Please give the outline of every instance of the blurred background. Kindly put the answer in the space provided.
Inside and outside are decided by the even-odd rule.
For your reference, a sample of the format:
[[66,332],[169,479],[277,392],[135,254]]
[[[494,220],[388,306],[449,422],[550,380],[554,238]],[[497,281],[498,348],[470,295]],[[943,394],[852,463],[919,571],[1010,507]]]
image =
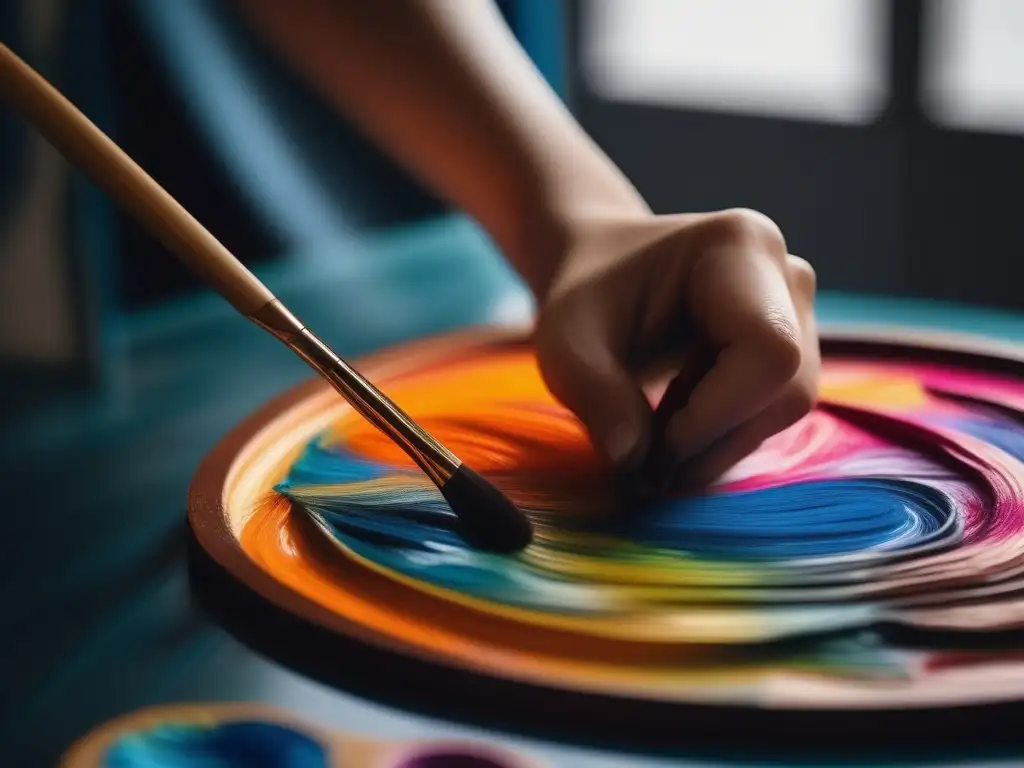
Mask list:
[[[761,209],[781,224],[792,250],[815,263],[823,291],[927,298],[1019,309],[1024,233],[1015,214],[1024,194],[1024,47],[1024,3],[1008,0],[508,0],[501,5],[521,41],[584,124],[660,213],[741,206]],[[394,328],[415,312],[402,305],[415,300],[440,313],[451,301],[419,285],[440,269],[408,239],[415,254],[382,259],[368,239],[404,232],[432,233],[442,250],[462,250],[481,306],[463,307],[464,317],[439,319],[416,331],[528,312],[526,296],[482,237],[368,145],[269,52],[227,0],[35,0],[4,4],[0,24],[5,40],[52,79],[274,289],[280,281],[302,294],[302,282],[396,280],[411,289],[398,302],[359,291],[360,305],[327,322]],[[0,355],[17,368],[95,382],[115,370],[126,339],[195,322],[205,291],[169,256],[5,112],[0,132],[0,205]]]
[[[793,250],[818,268],[823,310],[847,320],[924,322],[1024,339],[1024,226],[1024,1],[998,0],[504,0],[501,9],[529,54],[587,128],[660,213],[742,206],[763,210],[781,225]],[[186,488],[201,458],[232,426],[272,396],[311,374],[298,359],[195,282],[184,269],[8,112],[0,112],[0,495],[11,504],[0,571],[5,620],[19,631],[0,634],[0,747],[19,757],[4,764],[47,764],[71,740],[100,720],[146,704],[174,699],[239,698],[326,708],[327,697],[248,652],[190,609],[184,565]],[[378,153],[266,49],[226,0],[5,0],[0,3],[0,38],[65,92],[342,355],[357,355],[410,338],[472,324],[522,321],[532,310],[526,291],[479,228],[441,204]],[[347,715],[360,723],[377,717],[351,703]]]

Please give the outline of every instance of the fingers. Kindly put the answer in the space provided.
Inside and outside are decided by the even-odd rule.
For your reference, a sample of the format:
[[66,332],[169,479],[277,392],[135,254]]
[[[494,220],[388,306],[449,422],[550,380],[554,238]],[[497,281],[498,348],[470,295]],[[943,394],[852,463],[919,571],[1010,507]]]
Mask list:
[[813,406],[816,392],[802,384],[794,385],[787,393],[761,413],[726,436],[707,451],[697,457],[681,470],[675,479],[689,487],[701,488],[710,485],[732,467],[757,450],[765,440],[795,424],[806,415]]
[[710,371],[716,362],[714,350],[698,343],[691,353],[685,356],[674,378],[670,381],[654,411],[652,422],[652,443],[646,462],[638,479],[644,493],[662,494],[670,487],[676,475],[677,467],[672,451],[666,449],[665,439],[669,422],[676,413],[686,407],[695,388]]
[[546,384],[554,395],[579,418],[594,444],[607,460],[621,470],[633,469],[644,457],[650,445],[652,409],[641,387],[615,353],[614,336],[589,304],[582,304],[577,308],[566,310],[538,331],[536,345],[539,362]]
[[[635,470],[649,456],[659,478],[674,474],[679,466],[687,465],[693,477],[712,479],[759,446],[762,441],[798,420],[812,406],[820,364],[813,316],[814,272],[805,261],[788,255],[782,236],[766,217],[744,212],[727,212],[676,223],[676,237],[660,235],[636,259],[623,261],[619,271],[581,280],[544,308],[534,339],[541,371],[552,394],[579,417],[599,452],[620,469]],[[668,340],[685,367],[654,414],[638,379],[645,356]],[[686,334],[676,327],[685,312]]]
[[795,424],[813,408],[817,397],[820,371],[820,353],[817,336],[814,312],[815,275],[813,270],[805,260],[788,254],[785,263],[785,276],[794,304],[798,326],[796,330],[800,340],[800,363],[798,371],[784,386],[778,396],[761,411],[722,436],[705,451],[690,458],[678,477],[687,485],[699,487],[708,485],[760,446],[763,441]]
[[694,389],[687,405],[669,420],[666,437],[667,445],[677,463],[684,463],[706,450],[726,435],[757,416],[776,400],[800,369],[803,355],[800,321],[791,295],[783,260],[749,247],[759,245],[740,241],[732,249],[706,257],[695,268],[691,281],[697,320],[710,341],[719,351],[715,365]]

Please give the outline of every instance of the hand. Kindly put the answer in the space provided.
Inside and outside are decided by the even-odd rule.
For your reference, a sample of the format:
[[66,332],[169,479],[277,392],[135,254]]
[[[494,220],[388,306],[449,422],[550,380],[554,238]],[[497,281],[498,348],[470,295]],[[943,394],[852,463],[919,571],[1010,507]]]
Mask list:
[[[541,373],[553,394],[578,416],[601,453],[622,470],[636,470],[658,441],[670,474],[701,485],[711,482],[771,436],[798,421],[813,407],[818,389],[820,359],[814,315],[815,274],[808,262],[789,254],[781,231],[766,217],[750,210],[733,210],[714,213],[661,216],[642,214],[585,223],[570,235],[563,260],[540,301],[535,339]],[[675,409],[665,415],[663,435],[656,434],[655,415],[645,389],[655,375],[668,369],[675,372],[674,388],[685,390]]]

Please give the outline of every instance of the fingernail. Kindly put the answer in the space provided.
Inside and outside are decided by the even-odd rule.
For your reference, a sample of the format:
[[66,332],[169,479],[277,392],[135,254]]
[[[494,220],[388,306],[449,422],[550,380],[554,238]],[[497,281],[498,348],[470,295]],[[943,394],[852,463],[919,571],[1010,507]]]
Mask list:
[[604,442],[605,451],[613,464],[620,468],[628,468],[635,464],[637,459],[639,435],[635,427],[630,422],[619,422],[608,434]]

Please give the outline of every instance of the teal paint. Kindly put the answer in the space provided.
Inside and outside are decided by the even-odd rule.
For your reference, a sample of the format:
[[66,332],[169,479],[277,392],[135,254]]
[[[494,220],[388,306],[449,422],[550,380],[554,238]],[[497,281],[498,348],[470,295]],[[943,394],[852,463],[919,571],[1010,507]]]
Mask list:
[[164,724],[146,731],[133,733],[121,738],[107,753],[103,768],[328,768],[328,757],[325,749],[309,736],[279,724],[255,721],[226,722],[212,727],[188,724]]

